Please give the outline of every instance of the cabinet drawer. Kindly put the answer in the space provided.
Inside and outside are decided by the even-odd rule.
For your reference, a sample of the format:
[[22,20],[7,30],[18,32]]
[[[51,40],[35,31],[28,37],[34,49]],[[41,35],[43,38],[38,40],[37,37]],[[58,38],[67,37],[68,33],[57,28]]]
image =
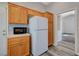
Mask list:
[[21,42],[28,42],[29,38],[29,36],[25,36],[20,38],[21,40]]
[[27,42],[27,41],[29,38],[29,36],[25,36],[21,37],[11,38],[8,39],[8,43],[9,45],[19,43],[23,42]]
[[15,43],[20,43],[21,39],[20,40],[17,36],[17,38],[9,38],[8,41],[8,45],[17,44]]

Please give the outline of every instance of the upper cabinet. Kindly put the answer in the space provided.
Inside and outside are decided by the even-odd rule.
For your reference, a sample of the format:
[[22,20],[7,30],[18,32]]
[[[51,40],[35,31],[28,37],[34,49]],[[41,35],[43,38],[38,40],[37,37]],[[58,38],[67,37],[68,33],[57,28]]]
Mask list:
[[45,14],[44,12],[44,17],[48,18],[48,22],[53,22],[53,17],[54,17],[52,13],[48,12],[46,12]]
[[24,24],[28,24],[28,9],[27,9],[23,7],[21,7],[20,11],[21,9],[20,13],[21,17],[20,15],[20,22]]
[[40,16],[44,17],[44,13],[42,12],[41,12],[27,8],[26,8],[22,6],[16,5],[17,4],[8,3],[8,22],[11,24],[28,24],[29,22],[28,17],[29,19],[29,15],[36,16]]
[[42,16],[43,18],[44,14],[41,12],[30,9],[28,9],[28,14],[34,16]]
[[9,23],[18,24],[27,24],[27,20],[28,18],[27,14],[28,12],[26,8],[16,5],[9,3],[8,6],[8,19],[9,17],[8,21]]

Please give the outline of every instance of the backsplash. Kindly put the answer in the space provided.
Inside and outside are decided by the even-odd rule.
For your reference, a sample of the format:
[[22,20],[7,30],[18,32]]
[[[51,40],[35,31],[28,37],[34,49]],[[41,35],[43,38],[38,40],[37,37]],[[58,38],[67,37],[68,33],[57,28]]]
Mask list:
[[8,35],[13,35],[13,28],[16,27],[28,27],[28,25],[26,24],[8,24]]

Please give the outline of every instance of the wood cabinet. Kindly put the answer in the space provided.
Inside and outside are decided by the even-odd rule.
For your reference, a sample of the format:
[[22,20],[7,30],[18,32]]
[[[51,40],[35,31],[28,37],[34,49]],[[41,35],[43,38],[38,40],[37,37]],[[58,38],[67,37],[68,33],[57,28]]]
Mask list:
[[49,46],[53,44],[53,27],[52,29],[53,26],[51,22],[49,23],[48,24],[48,44]]
[[21,17],[20,15],[20,23],[24,24],[28,24],[28,9],[27,9],[23,7],[21,7],[20,11],[21,9],[20,13]]
[[21,36],[23,37],[19,37],[9,38],[8,41],[8,55],[11,56],[25,56],[26,54],[26,56],[30,54],[30,36]]
[[28,18],[29,15],[36,16],[40,16],[44,17],[44,13],[42,12],[37,11],[32,9],[27,8],[17,5],[10,3],[8,3],[8,22],[11,24],[28,24],[30,22],[28,20],[29,16]]
[[27,24],[28,20],[27,21],[28,17],[27,15],[28,13],[28,12],[26,8],[19,6],[14,4],[8,3],[8,22],[14,24]]
[[28,10],[28,14],[34,16],[40,16],[44,17],[44,14],[41,12],[35,10],[29,9]]
[[54,15],[48,12],[47,12],[43,15],[48,18],[48,46],[51,46],[54,42],[54,28],[53,30],[54,26],[54,23],[53,25],[54,19]]
[[20,47],[21,49],[20,44],[16,44],[8,46],[8,55],[11,56],[20,56],[21,54],[21,52]]

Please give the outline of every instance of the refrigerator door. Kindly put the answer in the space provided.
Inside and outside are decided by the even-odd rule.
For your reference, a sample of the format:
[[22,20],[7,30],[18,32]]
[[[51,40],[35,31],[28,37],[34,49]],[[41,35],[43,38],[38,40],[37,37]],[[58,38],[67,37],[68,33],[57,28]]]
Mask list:
[[36,16],[32,17],[29,21],[29,25],[30,29],[35,30],[44,29],[48,29],[48,22],[47,18]]
[[42,54],[48,50],[48,30],[43,30],[41,31],[33,31],[32,38],[32,54],[35,56],[41,55]]
[[38,20],[38,29],[48,29],[48,22],[47,18],[41,17],[39,17]]
[[29,18],[29,28],[30,30],[34,30],[38,29],[38,25],[36,24],[38,24],[37,19],[36,20],[33,16],[30,20]]

